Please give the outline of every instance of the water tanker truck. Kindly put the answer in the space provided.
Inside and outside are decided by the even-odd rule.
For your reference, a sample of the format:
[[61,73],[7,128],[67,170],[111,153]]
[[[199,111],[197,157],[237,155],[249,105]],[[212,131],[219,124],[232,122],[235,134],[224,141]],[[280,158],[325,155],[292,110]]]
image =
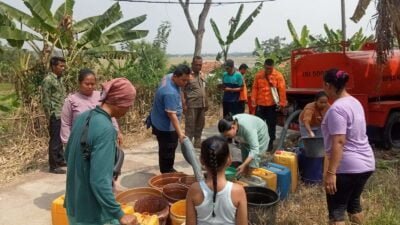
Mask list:
[[374,44],[365,44],[361,51],[322,52],[318,52],[311,48],[294,50],[291,56],[291,84],[287,91],[288,106],[287,110],[287,114],[298,109],[302,109],[305,105],[313,100],[315,93],[322,90],[323,84],[323,75],[325,71],[331,68],[335,68],[346,71],[350,77],[347,87],[348,92],[360,101],[364,108],[367,125],[367,132],[370,142],[374,143],[387,149],[393,148],[400,148],[400,51],[395,49],[389,57],[386,64],[381,65],[376,63],[376,52],[374,49]]

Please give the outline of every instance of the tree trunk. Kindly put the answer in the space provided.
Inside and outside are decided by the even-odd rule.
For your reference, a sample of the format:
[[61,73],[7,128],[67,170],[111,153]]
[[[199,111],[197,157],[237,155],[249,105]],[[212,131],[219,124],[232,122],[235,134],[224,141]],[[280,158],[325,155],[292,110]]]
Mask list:
[[202,43],[204,34],[204,29],[203,32],[200,32],[198,31],[195,36],[195,47],[193,56],[201,56],[202,47]]
[[202,43],[205,30],[205,22],[209,11],[211,6],[212,0],[206,0],[204,3],[203,8],[199,16],[198,26],[197,29],[194,26],[193,22],[191,18],[189,10],[189,6],[190,0],[185,0],[185,3],[183,0],[179,0],[180,4],[183,9],[185,16],[193,35],[195,39],[195,44],[194,55],[192,56],[199,56],[201,55],[202,47]]

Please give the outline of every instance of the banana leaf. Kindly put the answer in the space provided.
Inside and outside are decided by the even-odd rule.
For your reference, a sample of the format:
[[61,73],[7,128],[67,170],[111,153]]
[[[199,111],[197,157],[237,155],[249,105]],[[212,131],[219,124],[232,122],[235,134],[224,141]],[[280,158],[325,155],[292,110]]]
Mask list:
[[7,26],[0,26],[0,38],[5,39],[17,40],[21,41],[36,40],[42,40],[41,38],[31,33]]
[[74,32],[79,34],[80,33],[84,32],[88,30],[92,27],[93,27],[96,22],[100,17],[101,19],[101,15],[97,16],[89,17],[77,22],[73,25],[73,28]]
[[116,33],[111,34],[106,36],[106,44],[113,44],[125,41],[127,41],[139,39],[147,36],[147,35],[149,31],[147,30],[130,30],[123,32],[124,31],[120,31]]
[[306,25],[304,25],[302,29],[301,34],[300,41],[301,47],[308,47],[309,43],[309,34],[310,32]]
[[11,6],[0,1],[0,12],[1,10],[2,14],[6,14],[9,18],[13,19],[27,26],[33,30],[38,32],[41,28],[41,25],[39,21],[30,15],[27,14]]
[[293,41],[298,48],[299,46],[300,48],[301,44],[299,40],[298,35],[295,28],[294,27],[294,26],[291,21],[291,20],[288,19],[287,22],[288,28],[293,40]]
[[263,4],[264,3],[260,3],[258,6],[248,17],[240,26],[236,32],[234,36],[234,38],[235,40],[241,36],[250,26],[253,22],[255,18],[260,12],[262,8]]
[[230,29],[228,34],[226,43],[229,44],[231,44],[234,40],[235,39],[234,36],[236,30],[239,24],[244,5],[242,4],[241,4],[237,13],[236,16],[232,22],[231,20],[232,24],[230,25]]
[[90,41],[96,42],[100,40],[102,33],[104,29],[117,21],[122,18],[122,12],[121,12],[119,3],[116,3],[113,5],[108,9],[99,17],[91,28],[83,34],[83,36],[78,40],[77,47],[80,48],[84,47],[87,43],[92,42]]
[[34,17],[38,19],[41,23],[42,29],[43,27],[46,31],[50,31],[50,33],[55,33],[58,25],[57,21],[54,18],[50,10],[51,9],[46,9],[43,5],[42,1],[32,0],[25,0],[24,3],[31,12]]
[[212,19],[210,19],[210,22],[215,35],[221,47],[225,45],[225,43],[222,39],[219,29],[216,24],[214,20]]
[[132,29],[145,21],[147,16],[145,15],[144,15],[130,19],[115,26],[104,32],[103,35],[108,36],[116,34],[122,31],[124,31]]

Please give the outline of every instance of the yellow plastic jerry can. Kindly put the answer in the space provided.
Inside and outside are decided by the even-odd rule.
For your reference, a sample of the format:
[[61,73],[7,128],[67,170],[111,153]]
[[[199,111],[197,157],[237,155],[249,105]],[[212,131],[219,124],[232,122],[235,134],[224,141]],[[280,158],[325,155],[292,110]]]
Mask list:
[[256,168],[251,171],[251,173],[252,175],[257,176],[263,179],[266,183],[267,188],[276,191],[277,187],[277,176],[274,172],[267,170],[263,168]]
[[298,163],[297,156],[295,153],[291,152],[279,150],[275,152],[274,157],[274,162],[281,165],[286,167],[290,170],[291,174],[291,191],[294,192],[296,191],[298,182]]
[[[52,220],[52,225],[69,225],[67,217],[66,210],[63,205],[64,205],[64,200],[65,196],[63,195],[61,195],[52,202],[51,210]],[[134,211],[132,206],[122,204],[121,207],[122,211],[126,214],[130,214],[133,215]]]

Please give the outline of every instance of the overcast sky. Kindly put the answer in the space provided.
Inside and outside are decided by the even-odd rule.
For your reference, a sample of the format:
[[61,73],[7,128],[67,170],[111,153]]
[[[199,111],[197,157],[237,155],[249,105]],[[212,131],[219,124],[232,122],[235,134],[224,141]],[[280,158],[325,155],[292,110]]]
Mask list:
[[[303,25],[307,25],[312,34],[323,34],[323,24],[327,23],[330,28],[335,29],[341,29],[340,0],[278,0],[271,2],[265,2],[263,6],[262,11],[257,17],[250,28],[238,39],[232,44],[230,52],[249,52],[254,50],[254,40],[257,36],[260,40],[265,40],[277,36],[286,37],[291,40],[290,34],[286,24],[286,20],[290,18],[299,34]],[[147,13],[147,20],[136,28],[149,30],[149,34],[146,39],[152,41],[156,34],[158,27],[162,21],[170,21],[172,26],[167,52],[171,54],[193,53],[194,45],[194,38],[190,30],[180,5],[135,3],[129,2],[120,2],[125,20],[134,17]],[[231,17],[235,15],[240,5],[226,5],[212,6],[209,13],[206,24],[206,30],[203,42],[203,53],[217,53],[220,49],[209,22],[210,18],[214,19],[220,29],[222,36],[226,37],[229,27],[228,22]],[[373,34],[374,21],[370,20],[376,11],[373,1],[367,11],[366,15],[357,25],[349,19],[354,11],[358,0],[346,0],[346,12],[347,32],[348,38],[361,27],[368,34]],[[74,15],[74,19],[79,20],[91,16],[97,15],[102,13],[115,2],[110,0],[75,0]],[[202,5],[191,5],[190,7],[192,18],[197,26],[197,20],[199,13],[202,9]],[[25,11],[28,11],[24,5],[22,0],[1,0],[4,2]],[[244,10],[242,16],[242,21],[255,9],[258,4],[245,4]],[[63,1],[61,0],[54,0],[54,11]],[[233,0],[214,0],[214,2],[228,2]]]

